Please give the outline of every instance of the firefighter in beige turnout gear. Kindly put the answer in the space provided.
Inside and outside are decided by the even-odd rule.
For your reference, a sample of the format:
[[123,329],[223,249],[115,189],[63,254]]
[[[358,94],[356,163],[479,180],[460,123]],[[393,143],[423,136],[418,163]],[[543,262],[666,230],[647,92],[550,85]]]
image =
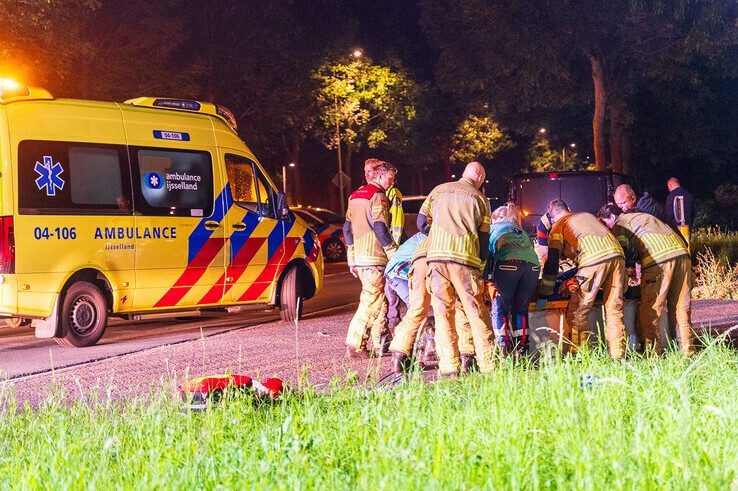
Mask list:
[[611,357],[617,360],[624,356],[623,294],[626,281],[624,253],[616,238],[609,231],[594,215],[582,212],[570,213],[562,207],[552,207],[551,214],[554,221],[549,240],[549,247],[539,294],[539,299],[544,299],[552,294],[559,268],[559,261],[562,256],[574,260],[578,267],[576,275],[578,286],[572,294],[567,310],[567,320],[571,330],[569,351],[575,352],[580,348],[588,345],[591,333],[588,317],[600,288],[604,291],[606,327],[605,334]]
[[473,162],[466,166],[462,177],[459,181],[442,184],[433,189],[423,204],[418,217],[418,228],[429,233],[427,255],[429,287],[436,325],[435,338],[441,376],[455,376],[460,372],[461,364],[458,342],[463,333],[455,320],[458,301],[470,323],[477,364],[483,373],[493,369],[494,337],[490,321],[489,311],[484,301],[484,291],[481,270],[488,252],[490,213],[489,203],[479,189],[485,178],[485,170],[481,164]]
[[393,184],[396,170],[392,165],[383,162],[374,168],[371,182],[357,190],[350,196],[344,229],[344,236],[347,246],[347,260],[352,274],[361,280],[362,287],[359,306],[349,326],[346,341],[347,349],[346,356],[350,358],[364,358],[369,356],[366,346],[370,333],[376,355],[381,356],[384,350],[381,339],[387,330],[384,269],[388,259],[397,248],[389,229],[389,203],[384,191]]
[[690,257],[683,239],[670,227],[654,216],[644,213],[625,213],[615,204],[604,205],[599,214],[600,218],[611,230],[623,247],[626,257],[626,266],[633,266],[635,262],[641,264],[641,300],[639,312],[638,332],[640,340],[645,348],[661,354],[663,347],[660,325],[660,318],[665,309],[668,313],[670,338],[674,332],[681,352],[688,356],[693,354],[690,293],[693,285],[693,279]]
[[[406,371],[410,368],[412,351],[419,332],[424,328],[430,311],[431,301],[427,278],[428,274],[428,265],[426,261],[427,245],[428,241],[427,236],[418,246],[412,256],[412,261],[409,276],[409,305],[406,313],[402,320],[395,329],[394,335],[389,349],[393,356],[392,364],[394,373],[401,373]],[[469,322],[457,299],[455,315],[455,325],[460,326],[459,347],[462,363],[462,372],[472,368],[475,357],[474,345]],[[426,339],[426,350],[430,341]]]

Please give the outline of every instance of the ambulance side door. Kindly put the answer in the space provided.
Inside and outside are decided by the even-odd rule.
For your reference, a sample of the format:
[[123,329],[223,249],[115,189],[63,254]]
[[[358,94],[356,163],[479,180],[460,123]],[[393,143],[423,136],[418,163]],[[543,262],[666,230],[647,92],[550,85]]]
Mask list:
[[231,150],[224,150],[225,165],[234,204],[227,216],[227,224],[230,234],[228,260],[226,271],[226,301],[230,303],[240,303],[260,301],[267,301],[271,295],[273,285],[281,259],[284,230],[282,222],[276,219],[276,193],[262,173],[258,165],[248,157]]
[[135,310],[196,307],[207,303],[213,289],[222,291],[226,252],[226,233],[224,217],[227,211],[228,201],[219,167],[215,147],[203,150],[144,146],[130,146],[136,227],[136,257],[137,287],[134,299]]

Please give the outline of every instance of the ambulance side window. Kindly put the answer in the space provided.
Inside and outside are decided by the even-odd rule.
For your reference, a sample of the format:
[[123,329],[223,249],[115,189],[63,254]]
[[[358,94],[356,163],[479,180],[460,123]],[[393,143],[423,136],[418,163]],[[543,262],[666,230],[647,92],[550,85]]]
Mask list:
[[135,207],[137,211],[150,216],[177,216],[206,217],[211,215],[213,210],[213,172],[210,152],[198,151],[136,147],[130,147],[134,168],[134,177],[136,197]]
[[127,215],[132,214],[129,163],[125,146],[90,143],[24,140],[18,146],[18,195],[19,213],[26,214]]
[[275,200],[273,191],[254,162],[245,157],[232,154],[225,154],[225,160],[227,173],[233,199],[235,203],[262,216],[274,218],[275,214],[273,204]]

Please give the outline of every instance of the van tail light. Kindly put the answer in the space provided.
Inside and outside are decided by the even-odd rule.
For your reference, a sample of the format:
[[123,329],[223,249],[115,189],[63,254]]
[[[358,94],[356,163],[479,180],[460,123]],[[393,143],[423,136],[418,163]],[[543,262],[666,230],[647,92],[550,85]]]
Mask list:
[[15,273],[15,250],[14,227],[14,221],[12,216],[0,217],[0,274],[11,274]]

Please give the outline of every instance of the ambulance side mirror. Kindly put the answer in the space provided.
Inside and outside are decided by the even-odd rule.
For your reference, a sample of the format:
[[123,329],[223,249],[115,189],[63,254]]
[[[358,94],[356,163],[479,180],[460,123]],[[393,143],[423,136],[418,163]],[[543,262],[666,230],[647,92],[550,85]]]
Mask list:
[[289,207],[285,193],[281,192],[277,192],[277,208],[278,218],[281,220],[289,220],[290,215],[289,212],[290,212]]

